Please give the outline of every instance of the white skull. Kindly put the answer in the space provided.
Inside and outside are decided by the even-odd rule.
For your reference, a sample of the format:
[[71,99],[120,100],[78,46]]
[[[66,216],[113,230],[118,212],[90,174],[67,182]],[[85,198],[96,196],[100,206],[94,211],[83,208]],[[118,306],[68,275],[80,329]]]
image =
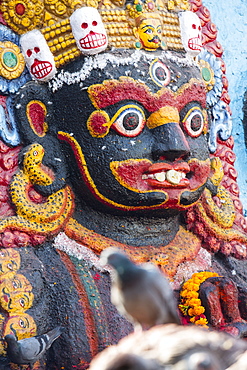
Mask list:
[[202,48],[202,36],[200,19],[199,18],[194,12],[190,11],[186,11],[179,13],[179,17],[181,33],[182,42],[185,49],[187,53],[193,57],[197,56],[200,52]]
[[108,42],[106,31],[104,26],[100,15],[97,9],[92,7],[83,7],[78,9],[71,15],[70,20],[72,31],[78,47],[83,54],[90,55],[96,54],[106,49]]
[[21,47],[25,60],[27,66],[32,76],[36,79],[40,81],[47,81],[51,79],[55,75],[56,71],[55,63],[54,58],[43,35],[39,30],[33,30],[23,35],[20,38],[20,43]]

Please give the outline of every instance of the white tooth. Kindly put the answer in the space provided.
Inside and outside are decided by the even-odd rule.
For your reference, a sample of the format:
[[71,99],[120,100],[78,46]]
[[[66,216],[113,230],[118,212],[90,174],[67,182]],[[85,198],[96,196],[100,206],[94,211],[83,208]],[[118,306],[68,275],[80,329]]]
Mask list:
[[142,177],[143,180],[147,179],[149,177],[145,174],[143,174]]
[[181,179],[181,173],[175,170],[171,170],[167,171],[166,175],[167,181],[173,184],[179,184],[179,183]]
[[163,172],[159,172],[161,173],[157,173],[154,175],[155,179],[159,181],[160,182],[162,182],[166,180],[166,174]]
[[181,174],[181,178],[184,179],[186,176],[186,174],[182,172]]

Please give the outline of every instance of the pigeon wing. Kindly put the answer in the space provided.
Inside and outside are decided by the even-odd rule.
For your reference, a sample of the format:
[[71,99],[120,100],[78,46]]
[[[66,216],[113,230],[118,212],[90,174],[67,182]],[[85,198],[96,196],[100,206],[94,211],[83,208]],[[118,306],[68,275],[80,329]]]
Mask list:
[[37,361],[39,359],[46,349],[46,344],[44,340],[45,339],[39,338],[34,337],[32,338],[26,338],[19,341],[19,346],[22,358],[28,363]]
[[[146,278],[148,279],[147,285],[149,286],[150,294],[153,295],[163,308],[164,319],[166,315],[169,322],[173,322],[178,324],[180,323],[177,312],[177,308],[176,303],[173,292],[169,283],[167,279],[159,270],[156,266],[150,264],[146,264],[142,266],[147,272]],[[165,318],[162,324],[167,323]]]

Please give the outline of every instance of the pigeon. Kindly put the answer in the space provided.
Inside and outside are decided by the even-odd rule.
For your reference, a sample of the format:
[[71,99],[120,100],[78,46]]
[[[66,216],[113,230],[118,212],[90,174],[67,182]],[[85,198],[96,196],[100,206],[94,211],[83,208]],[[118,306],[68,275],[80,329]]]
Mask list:
[[135,330],[145,330],[157,325],[172,323],[180,324],[176,305],[172,290],[167,279],[154,264],[149,263],[137,265],[130,260],[125,253],[116,248],[107,248],[101,253],[100,260],[102,265],[109,265],[113,267],[113,271],[111,277],[111,300],[121,315],[125,316],[129,321],[133,323]]
[[18,341],[14,335],[10,334],[6,335],[4,338],[7,344],[7,354],[11,362],[20,365],[29,365],[30,370],[32,369],[35,362],[39,360],[42,356],[50,347],[55,340],[62,334],[63,328],[57,327],[50,331],[45,334],[39,335],[29,338],[25,338]]

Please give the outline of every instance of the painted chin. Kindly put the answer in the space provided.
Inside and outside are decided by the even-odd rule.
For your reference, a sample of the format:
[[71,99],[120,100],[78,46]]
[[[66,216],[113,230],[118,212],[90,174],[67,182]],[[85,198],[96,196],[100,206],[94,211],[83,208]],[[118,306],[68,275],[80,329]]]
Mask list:
[[180,203],[181,193],[188,192],[193,193],[203,186],[206,182],[210,173],[210,160],[200,161],[196,159],[192,159],[188,162],[182,162],[170,164],[163,162],[153,164],[148,160],[142,160],[131,159],[123,162],[111,162],[111,169],[114,176],[121,185],[131,190],[139,193],[152,192],[164,192],[167,197],[167,201],[161,206],[167,208],[186,208]]

